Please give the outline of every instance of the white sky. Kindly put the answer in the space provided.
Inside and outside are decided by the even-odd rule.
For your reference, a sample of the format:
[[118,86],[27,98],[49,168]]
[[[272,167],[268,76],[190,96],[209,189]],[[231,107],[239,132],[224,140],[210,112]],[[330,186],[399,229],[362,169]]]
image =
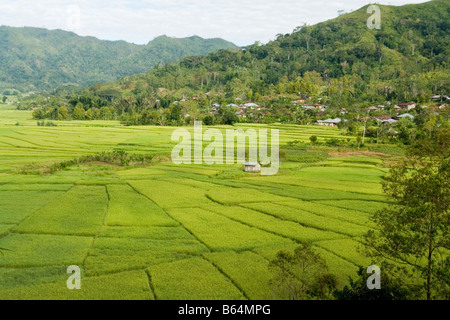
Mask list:
[[[164,34],[173,37],[184,37],[196,35],[206,38],[220,37],[241,46],[260,41],[264,43],[275,38],[276,34],[290,33],[296,26],[321,22],[338,16],[338,10],[349,12],[368,4],[371,0],[173,0],[101,0],[0,0],[0,25],[21,27],[26,26],[68,30],[83,36],[93,36],[105,40],[123,40],[144,45],[157,36]],[[381,4],[398,5],[427,2],[423,0],[383,0]]]

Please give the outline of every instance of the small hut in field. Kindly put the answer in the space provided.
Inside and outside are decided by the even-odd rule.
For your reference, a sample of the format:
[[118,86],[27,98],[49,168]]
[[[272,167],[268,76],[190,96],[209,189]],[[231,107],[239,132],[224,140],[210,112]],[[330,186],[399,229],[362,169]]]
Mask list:
[[261,165],[259,163],[255,162],[245,162],[244,165],[244,171],[247,172],[260,172],[261,170]]

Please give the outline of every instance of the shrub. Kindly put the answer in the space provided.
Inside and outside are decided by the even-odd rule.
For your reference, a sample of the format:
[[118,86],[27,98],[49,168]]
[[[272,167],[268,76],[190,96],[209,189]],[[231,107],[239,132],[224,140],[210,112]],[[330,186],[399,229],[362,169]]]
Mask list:
[[332,292],[336,288],[337,280],[335,276],[329,272],[325,260],[317,253],[313,251],[311,244],[304,242],[295,249],[293,255],[285,251],[278,252],[276,258],[269,263],[269,270],[273,272],[273,277],[270,283],[273,291],[274,297],[283,299],[296,300],[323,299],[330,299]]
[[328,146],[339,146],[341,144],[339,140],[340,139],[334,138],[330,138],[332,139],[326,139],[325,145],[326,144]]
[[57,125],[57,124],[51,121],[47,121],[43,120],[41,121],[37,121],[37,125],[39,126],[43,126],[56,127]]

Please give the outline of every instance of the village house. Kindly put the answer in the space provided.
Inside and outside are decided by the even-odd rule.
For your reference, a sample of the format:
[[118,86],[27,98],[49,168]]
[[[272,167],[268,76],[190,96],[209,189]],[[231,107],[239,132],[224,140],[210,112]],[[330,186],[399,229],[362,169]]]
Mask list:
[[255,103],[251,102],[249,103],[244,104],[245,107],[251,109],[259,107],[260,106]]
[[405,114],[402,114],[396,117],[396,118],[400,119],[403,118],[407,118],[414,119],[414,116],[408,113],[403,113]]
[[439,101],[441,102],[450,100],[450,97],[446,95],[434,95],[432,98],[433,101]]
[[372,106],[368,108],[367,107],[366,112],[367,112],[370,113],[368,112],[374,111],[378,111],[378,108],[374,106]]
[[398,120],[391,118],[389,119],[384,120],[383,119],[382,124],[392,124],[397,122]]
[[338,125],[342,120],[338,118],[334,119],[318,120],[317,119],[316,125],[328,126],[333,127],[337,127]]
[[383,116],[379,116],[371,118],[374,119],[378,121],[379,122],[381,122],[391,119],[391,116],[387,115]]
[[414,102],[410,102],[406,103],[402,103],[398,104],[398,106],[400,109],[407,110],[415,109],[416,107],[416,103]]

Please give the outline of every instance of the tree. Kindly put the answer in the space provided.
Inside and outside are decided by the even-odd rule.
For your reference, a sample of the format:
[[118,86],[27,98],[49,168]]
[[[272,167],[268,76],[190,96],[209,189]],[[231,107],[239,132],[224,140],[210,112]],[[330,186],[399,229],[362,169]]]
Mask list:
[[115,111],[115,109],[110,107],[105,107],[107,106],[100,108],[100,118],[103,120],[109,120],[113,119]]
[[69,112],[67,108],[68,107],[62,106],[58,108],[58,120],[64,120],[68,119],[69,115]]
[[178,121],[182,116],[182,109],[180,105],[181,104],[173,104],[170,109],[170,112],[169,119],[173,121]]
[[203,123],[206,125],[213,125],[214,123],[214,117],[211,115],[206,115],[203,119]]
[[34,110],[32,114],[33,119],[39,119],[37,120],[44,119],[45,115],[45,113],[44,109],[40,108],[39,108],[35,110]]
[[92,108],[89,108],[86,113],[86,119],[88,120],[92,120],[94,115],[93,112]]
[[309,138],[312,145],[315,145],[316,144],[318,139],[317,136],[313,135],[311,136],[309,137],[311,138]]
[[84,120],[85,118],[85,111],[81,104],[77,104],[74,109],[73,114],[73,119],[78,120]]
[[222,124],[231,125],[232,125],[240,120],[239,119],[235,113],[232,108],[220,108],[219,111],[219,115],[221,115],[221,116],[220,120]]
[[450,298],[450,258],[448,252],[450,245],[450,127],[436,128],[429,137],[416,141],[408,150],[408,156],[404,163],[391,168],[382,185],[385,193],[397,204],[372,214],[371,220],[375,222],[378,230],[371,230],[365,236],[366,250],[370,256],[392,261],[413,269],[425,292],[427,300],[439,298]]
[[3,96],[2,101],[4,104],[7,100],[7,97],[5,96]]
[[269,268],[273,274],[273,278],[269,281],[275,298],[294,300],[319,299],[331,299],[332,291],[335,289],[337,280],[333,274],[328,273],[328,269],[325,260],[318,254],[314,252],[310,243],[304,242],[294,250],[293,254],[285,251],[278,252],[276,258],[269,263]]

